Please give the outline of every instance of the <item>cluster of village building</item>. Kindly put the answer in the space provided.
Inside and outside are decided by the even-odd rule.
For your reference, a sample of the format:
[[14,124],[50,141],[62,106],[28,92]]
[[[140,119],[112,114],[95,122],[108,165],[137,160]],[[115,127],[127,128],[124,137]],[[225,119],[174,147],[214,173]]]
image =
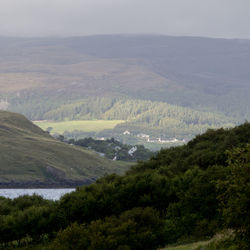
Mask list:
[[[144,139],[148,142],[159,143],[183,143],[187,142],[183,139],[182,140],[175,138],[165,139],[164,137],[164,139],[160,137],[154,137],[147,134],[141,133],[136,135],[136,136],[140,138]],[[123,135],[131,135],[131,132],[127,130],[123,132]]]

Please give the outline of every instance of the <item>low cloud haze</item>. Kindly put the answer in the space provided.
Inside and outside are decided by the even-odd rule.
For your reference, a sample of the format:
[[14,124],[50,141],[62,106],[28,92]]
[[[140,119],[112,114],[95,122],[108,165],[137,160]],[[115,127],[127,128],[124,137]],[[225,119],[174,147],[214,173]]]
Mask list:
[[143,33],[147,33],[171,35],[182,35],[214,37],[235,38],[246,38],[250,39],[250,31],[249,27],[250,19],[250,0],[141,0],[0,0],[0,36],[71,36],[100,34]]

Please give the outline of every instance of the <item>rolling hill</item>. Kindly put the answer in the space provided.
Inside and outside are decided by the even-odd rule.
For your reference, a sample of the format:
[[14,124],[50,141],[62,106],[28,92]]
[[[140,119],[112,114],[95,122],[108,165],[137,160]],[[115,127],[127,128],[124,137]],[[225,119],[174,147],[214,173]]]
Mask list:
[[[52,134],[62,134],[68,138],[80,138],[90,136],[97,138],[109,138],[114,137],[126,143],[133,144],[142,144],[155,150],[159,149],[164,146],[183,144],[183,141],[187,141],[191,139],[198,133],[205,132],[209,126],[210,128],[227,127],[232,127],[236,120],[220,113],[196,110],[175,105],[171,105],[163,102],[149,101],[130,99],[113,99],[105,97],[106,98],[88,98],[76,103],[66,104],[59,107],[44,114],[45,121],[35,121],[35,124],[46,130],[48,129]],[[116,125],[112,127],[106,126],[107,122]],[[170,143],[170,138],[175,138],[175,143]],[[98,128],[98,124],[102,130]]]
[[92,182],[97,178],[107,173],[123,173],[128,167],[128,165],[118,162],[111,161],[101,157],[97,154],[88,150],[66,144],[55,139],[25,118],[24,116],[14,113],[4,111],[0,111],[0,138],[1,142],[0,147],[0,182],[1,186],[16,186],[20,185],[35,186],[72,186]]

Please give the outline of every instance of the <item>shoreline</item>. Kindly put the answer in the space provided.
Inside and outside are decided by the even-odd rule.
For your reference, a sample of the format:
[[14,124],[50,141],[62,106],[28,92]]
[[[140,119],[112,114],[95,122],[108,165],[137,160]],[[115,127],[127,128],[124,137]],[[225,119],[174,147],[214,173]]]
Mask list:
[[88,185],[93,183],[95,182],[94,178],[93,180],[86,179],[88,180],[62,180],[57,182],[47,181],[16,181],[4,182],[0,182],[0,189],[65,189],[76,188],[80,186]]

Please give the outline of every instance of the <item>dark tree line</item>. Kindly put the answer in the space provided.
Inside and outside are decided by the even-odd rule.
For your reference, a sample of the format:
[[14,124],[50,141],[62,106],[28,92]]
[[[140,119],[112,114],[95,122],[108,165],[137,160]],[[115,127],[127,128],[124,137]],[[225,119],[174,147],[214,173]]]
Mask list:
[[88,138],[81,139],[77,140],[71,139],[65,142],[67,142],[67,143],[92,149],[93,150],[100,153],[103,153],[106,158],[124,161],[143,161],[147,160],[151,157],[153,156],[153,152],[152,152],[148,149],[147,149],[142,145],[136,145],[136,150],[132,153],[130,153],[131,148],[135,147],[134,146],[121,143],[113,138],[104,140],[97,140],[90,137]]

